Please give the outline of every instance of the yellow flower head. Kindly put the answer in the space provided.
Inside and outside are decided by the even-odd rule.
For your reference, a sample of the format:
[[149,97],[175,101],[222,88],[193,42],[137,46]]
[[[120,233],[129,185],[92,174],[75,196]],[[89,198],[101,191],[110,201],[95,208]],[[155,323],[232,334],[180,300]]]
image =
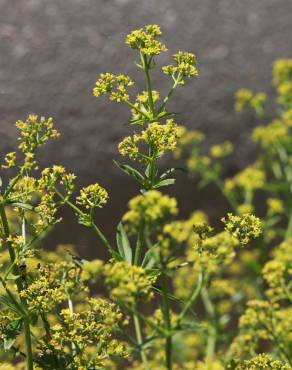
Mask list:
[[126,40],[126,44],[130,46],[132,49],[141,51],[143,54],[150,55],[158,55],[163,52],[167,51],[166,46],[157,40],[157,37],[161,36],[161,31],[158,25],[149,25],[148,26],[133,31],[127,35]]
[[244,214],[240,216],[234,215],[228,213],[226,218],[221,219],[225,225],[225,230],[235,237],[242,245],[246,245],[253,239],[259,236],[262,232],[261,223],[259,219],[255,216],[251,214]]
[[79,204],[86,208],[87,210],[95,208],[102,208],[107,202],[109,197],[107,191],[98,184],[96,183],[97,184],[92,184],[86,187],[81,189],[80,194],[76,199],[77,200],[77,204]]
[[129,202],[129,210],[123,217],[123,221],[128,224],[128,228],[133,231],[138,230],[140,225],[142,221],[149,226],[153,226],[160,223],[165,219],[171,216],[176,215],[178,211],[177,206],[177,202],[175,198],[170,198],[169,196],[165,195],[158,191],[154,190],[150,190],[143,195],[139,195],[133,198]]

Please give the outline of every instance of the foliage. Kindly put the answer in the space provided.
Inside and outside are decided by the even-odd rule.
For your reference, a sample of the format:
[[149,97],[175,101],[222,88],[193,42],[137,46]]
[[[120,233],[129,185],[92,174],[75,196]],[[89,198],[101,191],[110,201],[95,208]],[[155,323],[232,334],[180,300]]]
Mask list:
[[[223,180],[224,172],[223,159],[232,152],[233,146],[228,142],[213,146],[208,155],[201,155],[199,147],[204,135],[179,126],[166,108],[176,89],[198,74],[196,57],[190,53],[179,52],[173,55],[173,64],[162,67],[162,72],[173,81],[168,93],[164,98],[152,87],[152,74],[158,55],[168,50],[159,39],[161,32],[158,26],[150,25],[129,33],[125,42],[139,55],[137,65],[145,75],[146,87],[132,98],[129,91],[135,84],[129,76],[104,73],[100,75],[93,90],[94,96],[108,95],[110,100],[130,107],[131,115],[129,126],[131,133],[118,144],[119,153],[127,159],[127,163],[115,163],[138,184],[141,192],[128,202],[128,209],[117,226],[116,243],[111,243],[96,223],[96,217],[108,200],[108,192],[98,183],[83,187],[76,196],[75,175],[56,164],[51,168],[39,169],[36,153],[48,140],[59,138],[52,119],[39,118],[33,115],[15,125],[20,131],[18,152],[7,153],[2,166],[7,181],[2,183],[0,196],[1,284],[0,304],[1,308],[0,331],[2,369],[126,369],[291,369],[291,343],[291,247],[292,243],[291,190],[291,142],[292,102],[290,98],[292,73],[291,60],[276,63],[274,77],[282,110],[280,118],[272,122],[268,128],[256,127],[253,138],[263,148],[257,161],[230,179]],[[230,202],[230,211],[222,220],[221,228],[212,228],[205,213],[196,209],[187,220],[178,219],[177,200],[160,191],[174,183],[175,166],[162,172],[158,161],[170,151],[177,157],[187,153],[189,170],[200,174],[203,185],[214,182]],[[59,209],[66,206],[73,210],[79,223],[92,230],[108,252],[110,259],[87,261],[76,255],[73,246],[60,246],[53,253],[42,249],[42,240],[55,224],[60,222]],[[250,107],[263,117],[265,96],[243,90],[238,95],[237,110]],[[259,190],[266,193],[267,209],[262,221],[258,218],[256,194]],[[104,297],[95,295],[96,287],[105,289]],[[268,249],[273,250],[268,260]],[[235,325],[240,315],[239,328]]]

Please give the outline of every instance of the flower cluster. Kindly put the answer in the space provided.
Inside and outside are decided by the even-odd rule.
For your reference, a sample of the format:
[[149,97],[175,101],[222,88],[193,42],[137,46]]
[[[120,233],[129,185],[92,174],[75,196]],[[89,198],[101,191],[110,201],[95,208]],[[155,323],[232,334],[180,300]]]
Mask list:
[[140,152],[140,146],[145,144],[151,147],[156,155],[157,156],[161,156],[164,152],[169,151],[174,151],[176,147],[179,134],[179,127],[172,119],[168,119],[165,124],[161,124],[157,122],[150,123],[148,127],[139,134],[135,134],[135,135],[131,137],[129,136],[123,139],[118,148],[121,155],[127,156],[131,159],[136,160],[145,160],[145,155]]
[[53,119],[51,118],[45,119],[43,116],[39,119],[37,115],[29,115],[25,121],[17,121],[16,126],[20,131],[20,135],[19,139],[20,141],[19,148],[25,156],[25,161],[24,165],[27,171],[31,169],[31,168],[36,167],[35,157],[35,153],[36,149],[44,144],[51,139],[56,139],[59,137],[59,133],[54,128]]
[[260,370],[264,369],[277,370],[290,370],[291,368],[288,364],[284,364],[282,361],[276,360],[275,360],[270,356],[266,354],[260,354],[250,360],[243,361],[245,362],[235,367],[235,370]]
[[88,281],[92,284],[96,283],[100,278],[102,273],[103,264],[102,260],[95,259],[97,260],[87,261],[82,265],[82,271],[81,276],[82,280],[87,281]]
[[292,80],[292,59],[279,59],[274,63],[273,70],[273,83],[277,86]]
[[55,165],[51,168],[46,168],[42,171],[41,176],[39,180],[39,189],[54,193],[58,187],[58,183],[64,187],[65,193],[65,197],[69,198],[72,194],[74,190],[74,186],[73,182],[77,176],[71,173],[67,173],[64,167]]
[[257,114],[262,115],[264,111],[264,107],[263,106],[266,101],[267,97],[266,94],[262,93],[254,94],[249,90],[245,89],[241,89],[237,91],[236,96],[236,103],[235,107],[236,111],[241,112],[247,108],[250,108],[254,110]]
[[51,271],[50,266],[46,266],[39,269],[37,278],[24,290],[20,294],[21,298],[25,299],[29,306],[30,310],[35,311],[42,313],[50,312],[66,300],[65,287],[59,279],[55,279],[56,275],[55,271]]
[[167,50],[165,45],[157,40],[157,37],[161,36],[161,31],[158,25],[149,25],[144,28],[137,29],[128,34],[126,38],[126,44],[130,46],[133,50],[140,50],[143,54],[151,56],[158,55]]
[[2,164],[1,168],[4,169],[8,169],[15,166],[16,164],[16,152],[9,152],[11,153],[7,153],[4,159],[4,164]]
[[226,191],[232,191],[237,187],[242,188],[248,191],[253,191],[258,189],[262,189],[265,183],[265,173],[261,169],[257,168],[254,166],[249,166],[237,174],[237,175],[230,179],[225,180],[225,182],[224,186]]
[[261,235],[262,231],[261,224],[260,220],[255,216],[250,214],[244,214],[241,216],[234,215],[230,213],[228,213],[226,218],[223,218],[222,221],[224,222],[226,231],[230,233],[243,245],[247,244],[253,239]]
[[124,102],[129,100],[129,96],[128,93],[127,88],[131,87],[135,84],[129,77],[121,74],[119,75],[114,75],[110,73],[102,73],[97,81],[93,90],[93,94],[96,98],[102,95],[110,94],[110,100],[118,102]]
[[181,51],[176,54],[173,55],[173,59],[175,63],[173,66],[172,64],[162,67],[163,72],[168,75],[170,75],[173,79],[177,81],[178,84],[184,84],[184,78],[187,77],[189,78],[194,77],[198,75],[197,64],[197,60],[195,55],[191,53],[183,52],[182,53]]
[[276,87],[278,96],[278,103],[287,109],[291,108],[292,104],[292,72],[291,74],[292,69],[291,67],[292,63],[292,59],[280,59],[275,62],[273,68],[273,82]]
[[193,251],[188,252],[188,259],[195,261],[206,270],[210,272],[216,271],[219,266],[223,265],[227,265],[231,263],[235,256],[235,249],[239,244],[238,240],[227,232],[222,232],[213,236],[207,237],[205,239],[198,241],[195,245]]
[[81,189],[80,194],[76,199],[77,200],[77,204],[79,204],[86,208],[87,210],[91,210],[95,208],[102,208],[107,202],[109,197],[107,191],[98,184],[96,183],[97,184],[92,184],[86,187]]
[[290,283],[292,276],[292,239],[283,242],[274,250],[273,255],[273,259],[266,263],[263,269],[263,276],[267,283],[269,288],[266,292],[267,296],[273,301],[286,300],[291,300],[292,294],[292,288]]
[[129,211],[125,213],[123,217],[123,221],[127,224],[129,229],[134,232],[138,230],[142,222],[150,228],[160,224],[164,220],[171,216],[176,215],[178,211],[176,199],[170,197],[166,195],[163,195],[160,191],[152,190],[147,192],[143,195],[139,195],[131,199],[129,203]]
[[253,134],[253,138],[254,142],[260,144],[263,148],[268,149],[275,146],[285,140],[287,136],[288,130],[287,126],[280,120],[278,119],[274,119],[269,125],[265,126],[259,126],[254,129]]
[[152,287],[156,280],[156,277],[147,275],[145,270],[142,267],[129,265],[127,262],[116,262],[104,265],[105,284],[110,288],[110,292],[111,298],[120,301],[133,304],[139,300],[150,300],[153,296]]
[[260,347],[262,341],[275,343],[276,345],[274,349],[275,353],[286,361],[289,360],[289,348],[291,345],[291,332],[292,322],[290,318],[291,308],[281,309],[278,304],[273,304],[267,301],[259,300],[253,300],[248,302],[248,307],[243,315],[240,319],[240,335],[237,337],[232,345],[231,350],[238,355],[241,355],[245,353],[255,353]]
[[210,156],[214,158],[221,158],[225,157],[229,155],[233,152],[233,144],[228,141],[226,141],[221,144],[213,145],[210,149]]
[[[42,341],[40,345],[38,357],[39,361],[51,363],[53,358],[57,355],[57,357],[61,363],[67,364],[66,366],[71,369],[77,369],[90,368],[95,369],[100,368],[104,368],[108,359],[112,356],[123,358],[127,358],[128,354],[126,350],[125,345],[113,338],[113,334],[117,331],[119,327],[123,322],[123,318],[121,313],[114,304],[102,299],[92,298],[88,300],[88,308],[80,313],[73,313],[66,309],[62,310],[60,318],[61,322],[54,325],[51,329],[52,333],[50,338]],[[75,356],[70,356],[67,355],[71,347],[75,348]],[[98,343],[95,342],[98,337]]]
[[268,213],[272,215],[276,214],[280,214],[284,213],[285,207],[284,209],[284,205],[281,199],[275,198],[268,198],[267,201]]

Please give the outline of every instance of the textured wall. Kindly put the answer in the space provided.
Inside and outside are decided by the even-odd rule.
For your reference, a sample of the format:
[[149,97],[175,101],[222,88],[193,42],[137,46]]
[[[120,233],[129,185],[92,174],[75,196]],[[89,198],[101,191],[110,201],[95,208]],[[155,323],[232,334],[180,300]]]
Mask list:
[[[136,76],[132,51],[123,44],[124,35],[130,30],[150,23],[158,23],[162,28],[170,53],[179,49],[194,52],[198,55],[200,76],[176,95],[175,108],[180,114],[176,120],[190,127],[203,130],[211,143],[227,138],[236,142],[237,152],[229,170],[233,170],[253,156],[248,137],[253,124],[251,117],[237,117],[233,111],[233,93],[240,87],[271,91],[269,85],[271,64],[277,57],[292,57],[291,28],[292,0],[146,0],[0,0],[0,152],[10,150],[14,140],[14,122],[31,112],[53,116],[63,136],[58,143],[50,145],[42,158],[45,163],[61,162],[79,175],[81,184],[98,180],[109,188],[113,196],[100,221],[111,231],[110,217],[116,221],[124,209],[123,204],[135,191],[127,178],[120,174],[111,161],[116,154],[116,142],[127,133],[127,110],[94,98],[91,93],[97,74],[104,71],[121,72]],[[175,193],[181,199],[186,195],[189,201],[182,204],[183,211],[187,212],[209,199],[209,207],[217,217],[220,212],[207,192],[199,199],[194,191],[194,185],[181,175]],[[67,221],[64,233],[59,226],[57,230],[58,240],[71,241],[88,246],[94,240]],[[156,79],[155,84],[163,89],[167,88],[169,81],[164,77]],[[167,54],[160,59],[162,64],[167,62]]]

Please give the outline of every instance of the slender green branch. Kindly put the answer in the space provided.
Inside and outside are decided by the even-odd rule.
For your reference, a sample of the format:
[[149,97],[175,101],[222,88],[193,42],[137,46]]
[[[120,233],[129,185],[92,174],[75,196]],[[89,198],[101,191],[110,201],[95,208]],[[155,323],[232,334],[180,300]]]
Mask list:
[[174,81],[174,83],[166,97],[164,98],[163,102],[158,111],[158,114],[162,112],[165,108],[168,102],[175,90],[179,84],[181,75],[180,76],[180,72],[177,77]]
[[201,295],[203,303],[211,322],[210,325],[208,332],[208,336],[206,354],[206,361],[209,365],[212,361],[215,353],[217,336],[216,323],[215,310],[213,305],[211,301],[206,287],[203,287],[201,291]]
[[26,317],[24,320],[24,324],[25,342],[26,356],[26,360],[27,370],[33,370],[34,367],[33,364],[32,348],[31,335],[30,326],[29,317]]
[[128,100],[124,100],[124,102],[128,105],[134,110],[135,110],[143,116],[148,120],[149,120],[149,116],[138,107],[136,106]]
[[140,322],[139,317],[135,314],[134,313],[133,318],[136,336],[138,344],[140,347],[140,351],[141,359],[143,363],[145,370],[150,370],[150,369],[145,351],[142,347],[143,341],[143,337]]
[[288,240],[292,235],[292,210],[289,217],[289,219],[287,227],[285,234],[285,240]]
[[141,55],[142,65],[145,72],[146,78],[147,89],[148,95],[149,106],[152,118],[156,117],[155,116],[155,111],[154,107],[153,96],[151,80],[149,70],[149,60],[148,62],[147,57],[145,54],[141,53]]
[[[90,227],[95,231],[99,238],[112,255],[113,257],[115,254],[115,252],[111,245],[105,236],[98,227],[92,220]],[[83,217],[84,217],[84,212],[81,210],[74,204],[71,201],[64,197],[62,193],[56,189],[55,188],[56,193],[64,203],[65,203],[71,208],[79,215]]]
[[167,280],[165,272],[165,266],[163,266],[161,277],[162,290],[163,294],[163,315],[164,319],[165,327],[168,333],[165,339],[165,354],[166,366],[168,370],[172,370],[172,336],[171,332],[172,330],[170,312],[170,307],[169,302],[168,291]]
[[13,189],[14,187],[20,179],[21,178],[23,174],[21,170],[18,174],[12,181],[8,186],[5,191],[3,197],[5,199],[7,199],[10,193]]
[[203,284],[203,274],[204,273],[200,272],[198,277],[198,281],[196,286],[188,301],[186,303],[178,318],[178,322],[181,322],[198,297],[201,291]]
[[106,247],[112,256],[114,256],[116,254],[114,250],[109,242],[105,236],[94,222],[92,222],[91,226],[98,236],[99,238]]

